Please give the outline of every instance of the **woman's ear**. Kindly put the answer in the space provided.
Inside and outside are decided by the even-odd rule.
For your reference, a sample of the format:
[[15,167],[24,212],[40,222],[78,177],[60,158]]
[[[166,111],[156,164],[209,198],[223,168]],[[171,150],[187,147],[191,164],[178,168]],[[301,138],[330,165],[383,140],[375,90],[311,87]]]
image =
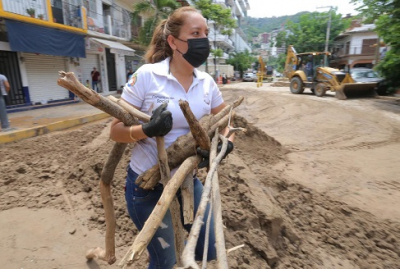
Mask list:
[[167,41],[169,45],[173,51],[177,49],[175,48],[177,48],[175,43],[175,39],[172,35],[168,35],[167,40]]

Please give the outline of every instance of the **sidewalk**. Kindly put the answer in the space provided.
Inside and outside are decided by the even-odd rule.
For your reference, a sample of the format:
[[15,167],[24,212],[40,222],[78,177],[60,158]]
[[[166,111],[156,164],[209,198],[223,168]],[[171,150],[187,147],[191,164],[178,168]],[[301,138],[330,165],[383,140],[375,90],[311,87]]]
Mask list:
[[13,130],[6,132],[0,132],[0,144],[7,143],[24,139],[37,136],[51,132],[67,129],[75,126],[110,117],[108,114],[82,101],[81,102],[59,106],[55,106],[18,112],[9,113],[8,116],[10,121],[10,125]]

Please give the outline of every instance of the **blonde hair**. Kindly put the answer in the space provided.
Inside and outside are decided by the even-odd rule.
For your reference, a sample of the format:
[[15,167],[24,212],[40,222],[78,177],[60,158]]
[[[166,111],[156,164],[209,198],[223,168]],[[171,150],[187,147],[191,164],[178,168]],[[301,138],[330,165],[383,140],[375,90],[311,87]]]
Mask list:
[[166,38],[170,35],[177,37],[179,36],[181,27],[184,23],[188,12],[195,12],[199,13],[195,8],[188,6],[176,9],[168,18],[161,21],[154,31],[153,36],[148,49],[144,57],[147,63],[156,63],[173,56],[173,50],[169,45]]

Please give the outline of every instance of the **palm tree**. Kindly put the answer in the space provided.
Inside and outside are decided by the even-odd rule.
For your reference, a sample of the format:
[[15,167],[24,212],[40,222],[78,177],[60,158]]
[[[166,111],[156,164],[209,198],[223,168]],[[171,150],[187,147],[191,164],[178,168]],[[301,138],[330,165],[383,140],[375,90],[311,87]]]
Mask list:
[[174,0],[143,0],[132,7],[136,10],[132,13],[132,19],[134,24],[138,22],[138,17],[143,15],[147,17],[146,21],[145,21],[143,26],[140,30],[138,38],[139,43],[145,45],[149,45],[153,34],[154,30],[161,20],[165,19],[176,9],[181,6]]

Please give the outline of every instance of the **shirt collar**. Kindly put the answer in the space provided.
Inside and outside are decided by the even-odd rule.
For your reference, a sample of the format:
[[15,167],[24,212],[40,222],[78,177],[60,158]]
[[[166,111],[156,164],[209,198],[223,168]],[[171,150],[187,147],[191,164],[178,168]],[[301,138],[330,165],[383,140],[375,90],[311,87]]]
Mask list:
[[[164,60],[160,62],[154,64],[153,72],[158,75],[168,77],[170,77],[169,66],[169,65],[171,58],[169,57]],[[200,71],[195,68],[194,69],[194,77],[200,80],[205,79],[206,77],[204,73],[205,72]]]

